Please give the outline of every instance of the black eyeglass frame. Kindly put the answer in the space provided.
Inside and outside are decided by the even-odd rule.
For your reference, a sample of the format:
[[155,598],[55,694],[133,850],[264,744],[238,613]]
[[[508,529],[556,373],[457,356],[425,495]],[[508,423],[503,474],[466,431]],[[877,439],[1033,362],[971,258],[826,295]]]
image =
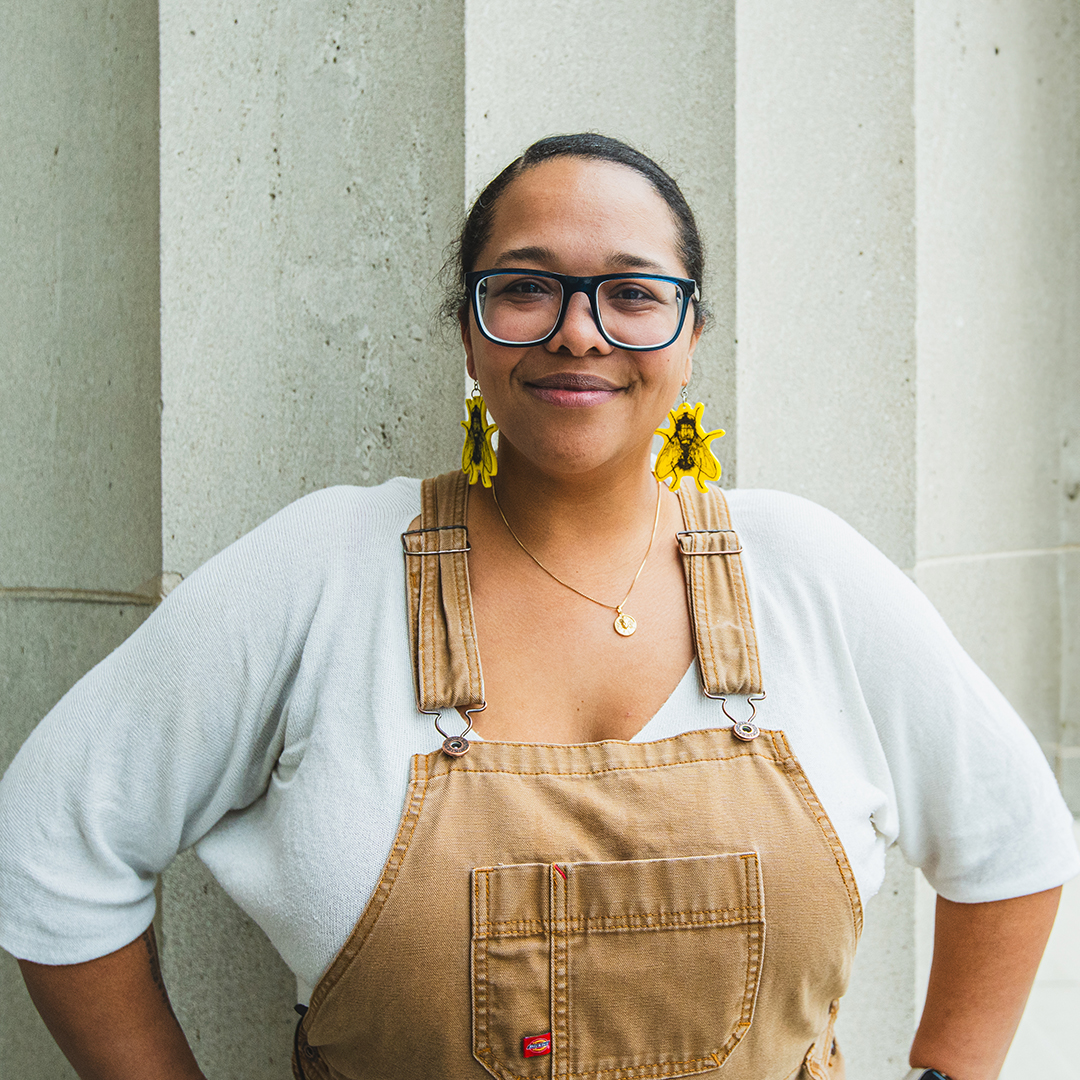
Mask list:
[[[690,301],[700,302],[700,294],[696,280],[664,275],[625,272],[585,277],[567,275],[527,268],[510,267],[466,272],[465,279],[471,306],[478,329],[486,339],[496,344],[511,347],[527,347],[545,343],[556,335],[564,322],[570,299],[576,292],[583,292],[587,296],[595,325],[606,342],[614,347],[629,351],[658,351],[668,347],[681,335]],[[659,280],[675,283],[682,291],[682,303],[675,332],[668,340],[658,345],[640,346],[629,345],[613,339],[604,328],[598,311],[597,292],[600,285],[613,280]],[[500,274],[518,274],[555,280],[560,283],[562,290],[561,306],[554,327],[543,337],[527,341],[514,341],[498,338],[488,331],[484,324],[479,307],[479,286],[483,279]]]

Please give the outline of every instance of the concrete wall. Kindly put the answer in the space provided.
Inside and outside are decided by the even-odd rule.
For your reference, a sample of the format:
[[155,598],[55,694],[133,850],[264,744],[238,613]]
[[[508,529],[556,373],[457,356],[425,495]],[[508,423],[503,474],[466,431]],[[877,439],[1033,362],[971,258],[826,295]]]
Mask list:
[[185,574],[274,511],[308,491],[335,483],[370,483],[451,466],[460,453],[457,423],[462,406],[445,389],[458,386],[459,348],[432,338],[430,320],[444,246],[462,209],[464,108],[462,10],[458,2],[236,5],[161,2],[162,422],[164,564]]
[[[467,197],[538,135],[591,127],[624,137],[658,157],[681,179],[706,231],[714,324],[701,345],[692,391],[729,435],[718,445],[727,483],[787,488],[823,502],[853,522],[926,588],[969,648],[1024,712],[1080,805],[1080,136],[1076,3],[906,5],[896,0],[756,4],[625,1],[512,7],[492,0],[234,5],[162,2],[159,10],[129,0],[96,13],[61,3],[1,12],[0,117],[0,259],[14,302],[0,306],[0,758],[6,762],[31,725],[81,673],[138,624],[147,607],[113,601],[162,569],[184,573],[287,502],[314,488],[451,468],[459,449],[461,348],[432,329],[438,267]],[[160,919],[165,969],[177,1010],[209,1076],[287,1077],[293,981],[262,935],[189,856],[166,875]],[[914,1017],[913,872],[892,858],[885,887],[873,903],[840,1031],[853,1080],[888,1080],[902,1073]],[[0,970],[0,1070],[35,1080],[68,1075],[6,960]]]
[[738,446],[741,486],[775,487],[805,495],[840,513],[905,569],[913,566],[915,553],[915,122],[913,114],[913,21],[910,4],[866,0],[844,5],[783,0],[774,3],[741,5],[738,14],[737,168],[738,208]]
[[[4,4],[0,10],[0,148],[0,281],[0,770],[6,766],[35,723],[84,672],[128,636],[150,609],[144,604],[102,602],[102,593],[133,591],[160,569],[157,154],[157,25],[155,5],[141,0],[117,0],[105,7],[50,0],[40,4]],[[30,1078],[74,1076],[29,1002],[13,960],[3,953],[0,972],[0,1074]]]
[[105,11],[56,0],[48,4],[2,7],[0,33],[7,56],[0,66],[0,146],[0,246],[4,269],[4,294],[0,309],[0,458],[4,470],[0,492],[0,585],[130,590],[160,569],[158,427],[157,38],[155,6],[140,0],[120,0]]
[[1072,0],[1040,0],[1031,4],[921,3],[917,6],[918,226],[918,582],[943,613],[967,649],[994,679],[1029,723],[1055,767],[1075,811],[1080,812],[1080,592],[1080,221],[1080,10]]

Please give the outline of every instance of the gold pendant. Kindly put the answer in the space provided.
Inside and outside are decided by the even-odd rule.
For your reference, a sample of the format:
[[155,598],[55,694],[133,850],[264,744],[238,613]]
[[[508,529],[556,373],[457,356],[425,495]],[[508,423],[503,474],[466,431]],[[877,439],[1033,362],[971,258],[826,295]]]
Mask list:
[[630,615],[622,611],[621,606],[617,609],[617,616],[614,622],[614,629],[620,636],[627,637],[631,636],[636,631],[636,620]]

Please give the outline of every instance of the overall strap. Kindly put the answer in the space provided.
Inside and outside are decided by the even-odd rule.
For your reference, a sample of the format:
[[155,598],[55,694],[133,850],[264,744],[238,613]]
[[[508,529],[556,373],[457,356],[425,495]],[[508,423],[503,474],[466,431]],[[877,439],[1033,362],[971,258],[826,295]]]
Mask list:
[[[406,558],[410,635],[418,708],[427,712],[449,707],[482,705],[485,696],[472,607],[467,558],[469,546],[466,522],[468,487],[464,473],[452,472],[422,482],[420,527],[401,536]],[[718,488],[702,493],[695,488],[678,491],[685,529],[677,534],[687,584],[696,651],[703,690],[710,696],[762,694],[759,656],[737,535],[731,528],[726,500]]]
[[741,557],[742,548],[737,534],[732,530],[726,499],[717,487],[702,493],[693,486],[678,491],[685,529],[677,537],[682,556],[690,604],[696,651],[703,690],[708,696],[739,695],[758,695],[763,693],[758,648]]
[[469,546],[466,523],[468,487],[464,473],[457,471],[422,481],[420,528],[401,535],[406,564],[410,635],[418,709],[427,712],[459,706],[479,706],[485,699],[472,607],[467,558]]

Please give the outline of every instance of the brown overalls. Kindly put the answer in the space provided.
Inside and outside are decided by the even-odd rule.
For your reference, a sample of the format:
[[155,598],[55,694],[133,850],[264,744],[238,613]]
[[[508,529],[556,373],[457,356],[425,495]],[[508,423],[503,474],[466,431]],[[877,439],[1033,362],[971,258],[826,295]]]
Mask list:
[[[406,807],[382,878],[352,934],[314,991],[298,1031],[294,1074],[307,1080],[467,1080],[493,1075],[501,1080],[638,1080],[712,1073],[720,1080],[840,1080],[844,1071],[832,1034],[838,1000],[846,986],[863,917],[854,879],[842,845],[783,734],[742,723],[645,743],[620,741],[567,745],[486,742],[414,757]],[[466,487],[460,473],[423,482],[421,529],[404,536],[419,708],[476,705],[484,699],[467,570]],[[680,533],[702,686],[711,695],[761,693],[757,646],[735,533],[722,494],[679,493],[687,532]]]

